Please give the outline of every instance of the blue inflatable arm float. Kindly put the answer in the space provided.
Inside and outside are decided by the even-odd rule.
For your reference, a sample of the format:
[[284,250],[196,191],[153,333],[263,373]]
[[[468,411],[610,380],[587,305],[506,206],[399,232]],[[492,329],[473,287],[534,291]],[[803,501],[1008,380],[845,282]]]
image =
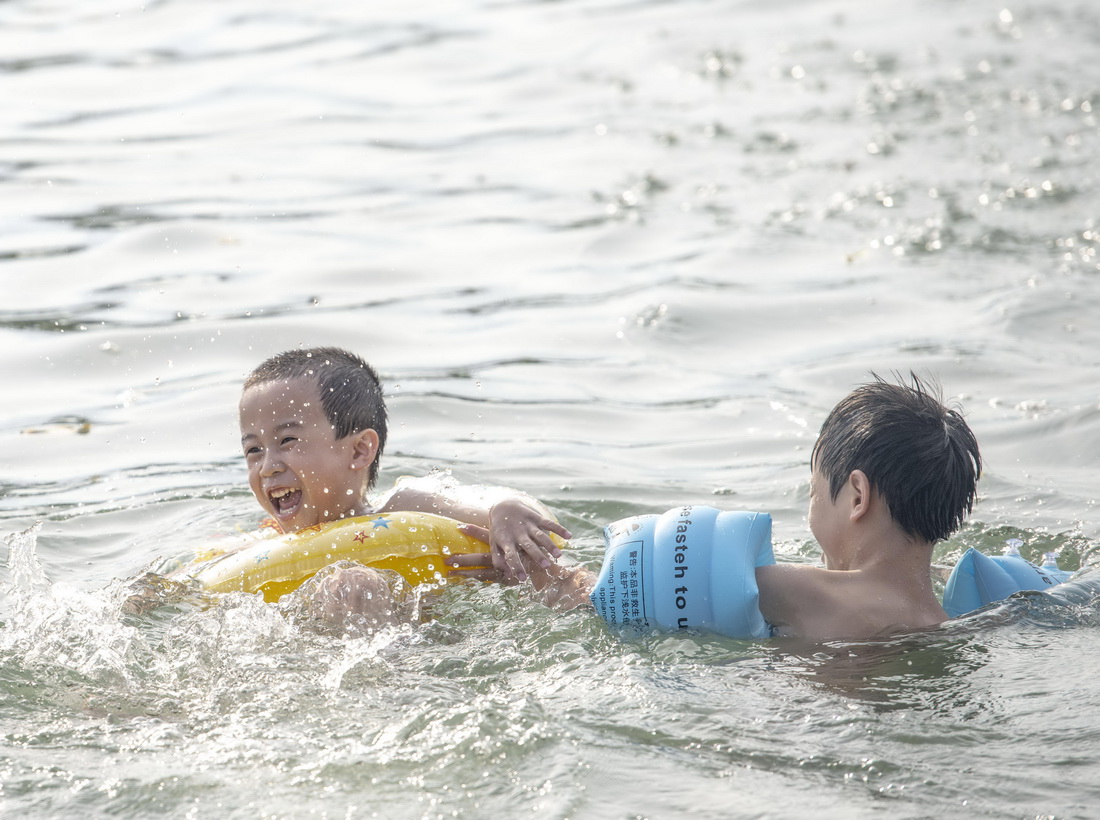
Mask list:
[[960,559],[947,581],[943,598],[943,607],[949,617],[954,618],[967,614],[991,603],[1005,599],[1017,592],[1026,590],[1037,591],[1046,590],[1067,580],[1072,573],[1058,569],[1051,554],[1047,554],[1042,568],[1025,560],[1011,547],[1007,555],[988,556],[972,548],[968,549]]
[[736,638],[767,638],[772,631],[759,609],[759,596],[755,575],[756,567],[775,563],[771,542],[771,516],[755,512],[724,512],[708,506],[683,506],[659,515],[640,515],[614,522],[605,528],[607,551],[597,582],[590,596],[594,608],[612,626],[632,626],[673,631],[685,629],[713,632]]

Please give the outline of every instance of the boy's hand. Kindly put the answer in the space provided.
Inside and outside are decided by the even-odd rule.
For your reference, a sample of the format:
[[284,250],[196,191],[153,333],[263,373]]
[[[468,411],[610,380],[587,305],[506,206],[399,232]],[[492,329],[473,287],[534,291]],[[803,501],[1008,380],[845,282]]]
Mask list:
[[590,594],[597,581],[597,575],[584,567],[579,565],[567,566],[553,563],[550,567],[530,566],[531,583],[538,597],[545,605],[561,610],[572,609],[589,603]]
[[519,499],[506,499],[490,507],[490,548],[494,567],[500,572],[505,583],[513,583],[526,580],[528,576],[524,563],[529,560],[544,568],[550,567],[561,554],[561,550],[549,536],[553,533],[565,539],[571,538],[570,531],[551,519],[546,517]]
[[503,583],[512,584],[527,580],[528,574],[523,562],[530,561],[544,568],[549,567],[562,552],[550,537],[551,532],[565,539],[571,538],[571,533],[565,527],[546,517],[519,499],[506,499],[493,505],[490,510],[490,525],[488,529],[471,525],[463,525],[464,532],[489,544],[492,564]]
[[[455,554],[447,556],[444,562],[451,569],[449,574],[488,583],[499,582],[503,580],[499,571],[491,565],[491,557],[488,551],[481,553],[471,553]],[[488,530],[476,525],[468,524],[461,527],[467,534],[484,541],[488,542]]]

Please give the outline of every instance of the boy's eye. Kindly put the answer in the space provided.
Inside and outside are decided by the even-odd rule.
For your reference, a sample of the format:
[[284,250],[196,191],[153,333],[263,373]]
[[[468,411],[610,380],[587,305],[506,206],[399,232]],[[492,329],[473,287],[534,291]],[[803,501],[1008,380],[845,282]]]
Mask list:
[[244,455],[248,456],[260,453],[260,448],[257,446],[252,446],[244,448]]
[[297,441],[297,438],[292,436],[287,436],[282,439],[280,443],[284,445]]

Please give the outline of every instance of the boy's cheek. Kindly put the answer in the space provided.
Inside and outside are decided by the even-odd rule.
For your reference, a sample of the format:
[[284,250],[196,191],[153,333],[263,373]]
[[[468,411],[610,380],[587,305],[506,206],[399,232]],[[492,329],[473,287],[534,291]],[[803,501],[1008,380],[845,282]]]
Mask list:
[[266,506],[267,498],[265,493],[263,493],[259,485],[259,482],[250,476],[249,487],[254,496],[261,504]]

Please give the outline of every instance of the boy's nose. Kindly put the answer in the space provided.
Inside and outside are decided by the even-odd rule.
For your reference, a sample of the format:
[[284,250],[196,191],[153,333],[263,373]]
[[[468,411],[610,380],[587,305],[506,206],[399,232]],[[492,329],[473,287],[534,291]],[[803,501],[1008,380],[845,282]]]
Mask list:
[[261,476],[267,478],[281,473],[285,468],[281,461],[277,458],[270,457],[266,457],[261,466]]

